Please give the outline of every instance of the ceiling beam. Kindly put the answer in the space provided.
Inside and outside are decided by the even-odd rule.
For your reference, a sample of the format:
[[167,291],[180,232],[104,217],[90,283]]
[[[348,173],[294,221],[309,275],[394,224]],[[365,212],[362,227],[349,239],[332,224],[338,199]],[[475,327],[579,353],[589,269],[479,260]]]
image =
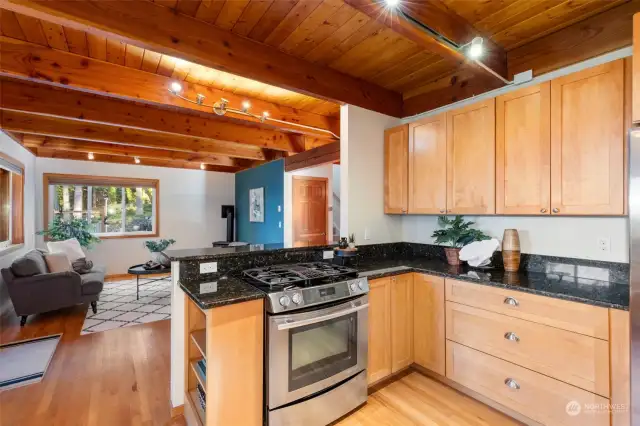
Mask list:
[[134,164],[135,157],[142,159],[173,160],[224,166],[239,167],[247,167],[257,165],[250,160],[240,159],[222,156],[210,155],[168,150],[156,149],[107,143],[47,137],[40,140],[29,138],[24,138],[24,146],[31,148],[40,148],[56,150],[109,155],[128,157],[131,164]]
[[632,0],[621,5],[591,17],[519,47],[508,52],[508,72],[510,79],[515,74],[532,69],[534,77],[617,49],[632,45],[633,29],[632,19],[635,13],[640,12],[640,0]]
[[219,155],[263,161],[265,157],[261,148],[252,146],[228,142],[206,140],[199,138],[180,137],[157,132],[152,132],[121,127],[109,126],[72,120],[67,120],[2,110],[0,126],[3,130],[35,135],[121,144],[135,146]]
[[76,1],[53,0],[44,2],[29,0],[0,0],[0,7],[77,29],[100,34],[158,52],[269,84],[326,99],[351,104],[397,117],[402,114],[402,99],[399,94],[329,68],[313,64],[282,52],[276,48],[268,46],[187,16],[148,1],[96,0]]
[[284,163],[285,171],[289,172],[316,166],[321,164],[332,163],[340,160],[340,142],[336,142],[319,147],[285,158]]
[[57,88],[41,84],[0,77],[0,109],[108,125],[163,132],[178,136],[196,137],[216,141],[225,141],[257,146],[263,148],[292,152],[304,151],[300,146],[308,137],[312,141],[323,140],[301,135],[230,122],[223,117],[214,116],[206,118],[176,110],[172,111],[134,102],[99,96],[88,93]]
[[[173,79],[167,77],[66,52],[56,50],[36,44],[6,37],[0,37],[0,75],[6,76],[128,100],[133,100],[170,109],[197,112],[204,117],[220,119],[210,108],[185,101],[167,91]],[[271,117],[286,122],[281,123],[270,121],[264,124],[258,119],[247,116],[229,114],[224,116],[224,120],[238,124],[251,123],[262,128],[275,129],[321,137],[335,139],[328,131],[339,135],[339,119],[312,113],[253,98],[238,95],[234,93],[183,81],[183,96],[194,100],[197,94],[205,95],[207,103],[213,103],[225,98],[230,102],[230,106],[239,109],[243,100],[250,100],[253,110],[260,114],[264,111],[268,111]],[[319,131],[288,124],[293,123],[316,127],[324,131]]]
[[[468,60],[463,52],[453,47],[411,20],[387,7],[383,0],[345,0],[346,3],[366,14],[372,18],[380,21],[396,32],[406,37],[425,49],[438,55],[450,63],[460,65],[465,63],[479,75],[488,76],[499,81],[499,79],[473,61]],[[402,12],[421,24],[427,27],[459,45],[467,44],[476,36],[483,35],[464,19],[448,8],[439,0],[427,1],[401,1],[398,6]],[[507,63],[505,51],[487,37],[483,37],[483,43],[487,53],[482,59],[483,63],[501,76],[506,78],[507,72]]]
[[[86,154],[78,152],[56,150],[44,148],[36,148],[35,150],[38,157],[52,158],[85,161],[91,161],[113,163],[132,165],[130,159],[121,156],[98,154],[94,154],[94,160],[88,160]],[[133,164],[136,166],[145,166],[162,167],[201,170],[200,163],[195,163],[183,161],[171,160],[146,159],[142,164]],[[237,167],[214,165],[205,165],[204,171],[212,171],[230,173],[234,173],[242,170],[244,168]]]

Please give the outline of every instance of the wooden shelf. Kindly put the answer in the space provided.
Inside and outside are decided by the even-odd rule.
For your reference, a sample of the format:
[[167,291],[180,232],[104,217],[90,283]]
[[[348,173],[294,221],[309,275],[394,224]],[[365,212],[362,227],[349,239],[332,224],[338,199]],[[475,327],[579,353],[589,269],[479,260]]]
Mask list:
[[202,375],[201,376],[201,371],[197,364],[197,362],[201,360],[203,358],[199,358],[194,360],[190,362],[191,367],[198,381],[202,387],[205,392],[206,392],[206,377]]
[[191,333],[191,338],[196,346],[199,350],[206,361],[206,329],[199,329],[201,330],[196,330]]
[[206,420],[205,413],[204,409],[200,405],[198,393],[196,389],[191,389],[186,394],[188,398],[190,404],[196,414],[198,422],[200,426],[204,425]]

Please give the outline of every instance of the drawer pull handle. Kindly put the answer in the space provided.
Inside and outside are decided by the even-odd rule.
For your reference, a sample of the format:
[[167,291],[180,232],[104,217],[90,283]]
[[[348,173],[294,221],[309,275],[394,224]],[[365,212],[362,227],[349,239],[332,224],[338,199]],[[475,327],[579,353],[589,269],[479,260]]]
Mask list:
[[506,297],[503,302],[505,304],[517,307],[519,306],[519,303],[515,298],[511,297]]
[[517,390],[521,389],[520,388],[520,385],[514,380],[510,378],[506,378],[504,382],[506,386],[507,386],[512,389]]
[[520,341],[520,339],[515,333],[511,332],[508,332],[504,334],[504,338],[511,341],[518,342]]

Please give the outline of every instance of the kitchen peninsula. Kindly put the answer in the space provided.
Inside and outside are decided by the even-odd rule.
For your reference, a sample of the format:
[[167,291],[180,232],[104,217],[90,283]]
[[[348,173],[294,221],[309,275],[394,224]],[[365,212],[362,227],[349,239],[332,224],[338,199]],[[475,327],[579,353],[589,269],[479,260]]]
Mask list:
[[[515,418],[550,423],[566,417],[564,406],[572,399],[587,403],[623,403],[626,397],[624,381],[625,345],[629,343],[624,330],[629,303],[628,265],[624,264],[532,255],[524,255],[520,273],[508,273],[502,270],[499,253],[493,259],[493,271],[447,266],[442,248],[428,244],[393,243],[359,247],[358,277],[368,279],[368,340],[367,381],[370,386],[410,367],[431,375]],[[185,358],[172,359],[172,392],[181,391],[194,424],[215,424],[224,420],[242,424],[262,424],[266,397],[263,393],[264,317],[266,294],[242,279],[242,271],[257,267],[320,261],[331,246],[298,249],[266,246],[259,249],[239,248],[169,251],[173,263],[174,296],[182,296],[183,313],[172,316],[172,330],[183,330],[180,336],[172,336],[172,352]],[[530,406],[521,396],[533,391],[537,400],[552,398],[556,402],[544,410]],[[210,380],[198,375],[197,359],[206,357]],[[199,383],[209,397],[206,410],[201,410],[196,389]],[[580,417],[581,424],[610,424],[601,416]],[[201,273],[201,263],[217,262],[217,273]],[[180,405],[180,399],[174,398],[173,405]]]

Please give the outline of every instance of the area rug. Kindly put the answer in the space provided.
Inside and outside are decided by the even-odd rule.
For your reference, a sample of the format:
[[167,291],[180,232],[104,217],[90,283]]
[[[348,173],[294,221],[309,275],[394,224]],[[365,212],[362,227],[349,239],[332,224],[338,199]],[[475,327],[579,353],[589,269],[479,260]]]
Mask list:
[[62,334],[54,335],[0,345],[0,391],[11,389],[17,387],[39,382],[43,379],[52,358],[62,335]]
[[104,288],[98,301],[96,314],[89,308],[82,328],[81,335],[110,330],[117,328],[137,325],[170,318],[171,308],[171,300],[170,296],[171,284],[170,280],[165,280],[144,284],[147,280],[141,279],[140,292],[140,298],[136,300],[136,279],[104,283]]

